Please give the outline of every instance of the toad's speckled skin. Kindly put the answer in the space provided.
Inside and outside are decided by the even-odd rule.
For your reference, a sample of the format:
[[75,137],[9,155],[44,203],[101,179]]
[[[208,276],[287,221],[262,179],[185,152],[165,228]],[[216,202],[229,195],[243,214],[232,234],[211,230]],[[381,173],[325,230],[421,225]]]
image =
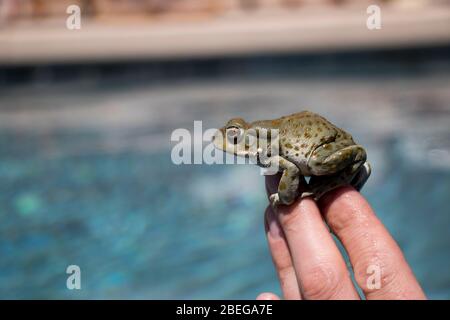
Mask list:
[[[258,139],[262,139],[262,131],[268,132],[269,129],[278,129],[277,141],[272,137],[266,138],[268,144],[278,141],[279,145],[279,154],[270,156],[266,162],[257,164],[267,166],[275,160],[278,165],[279,171],[283,173],[278,188],[278,192],[270,196],[271,203],[275,206],[282,204],[290,204],[299,196],[303,197],[312,195],[315,199],[319,199],[324,193],[339,186],[349,184],[360,190],[370,175],[370,166],[366,159],[366,153],[363,147],[355,143],[351,135],[338,128],[321,116],[308,111],[298,113],[272,120],[257,121],[249,124],[242,119],[236,118],[229,121],[226,126],[219,130],[214,137],[214,143],[216,147],[227,152],[242,156],[249,156],[249,146],[246,138],[245,150],[236,151],[235,144],[248,134],[256,135]],[[299,189],[300,183],[307,188],[300,194]],[[307,185],[303,176],[312,177]],[[259,149],[258,153],[267,151]]]

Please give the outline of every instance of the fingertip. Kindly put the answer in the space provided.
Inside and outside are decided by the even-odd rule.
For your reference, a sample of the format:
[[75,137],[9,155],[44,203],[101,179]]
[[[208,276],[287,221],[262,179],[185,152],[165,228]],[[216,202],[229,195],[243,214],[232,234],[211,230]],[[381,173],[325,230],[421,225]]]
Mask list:
[[269,292],[265,292],[260,294],[259,294],[256,299],[257,300],[280,300],[280,298],[276,295],[273,293]]
[[334,202],[338,199],[345,197],[345,198],[349,198],[353,201],[354,200],[358,200],[362,197],[360,193],[355,189],[351,186],[343,186],[332,190],[328,192],[320,198],[318,204],[321,209],[326,211],[327,208]]

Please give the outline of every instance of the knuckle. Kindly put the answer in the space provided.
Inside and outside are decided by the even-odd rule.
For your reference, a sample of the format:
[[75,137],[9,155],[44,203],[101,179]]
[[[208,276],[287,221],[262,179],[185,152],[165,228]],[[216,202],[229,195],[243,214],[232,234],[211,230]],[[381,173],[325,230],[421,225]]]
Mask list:
[[[327,216],[327,221],[332,229],[335,233],[340,234],[346,230],[350,230],[356,226],[366,223],[367,217],[357,210],[349,210],[344,210],[337,212],[331,216]],[[346,205],[345,208],[352,208],[353,204]]]
[[339,235],[348,234],[353,234],[355,231],[366,230],[368,225],[370,225],[374,220],[374,215],[370,207],[368,207],[366,203],[360,203],[356,206],[354,196],[355,190],[347,189],[350,187],[345,187],[342,192],[343,192],[339,197],[338,201],[340,209],[331,210],[325,213],[326,221],[334,232]]
[[[388,254],[373,248],[369,248],[357,258],[358,262],[354,264],[355,279],[358,284],[363,290],[366,293],[382,292],[391,288],[396,284],[398,277],[398,270],[393,262],[395,259]],[[378,271],[379,279],[373,279],[379,282],[380,286],[375,288],[370,288],[368,285],[368,279],[375,276],[374,269],[375,267]]]
[[317,264],[309,269],[304,276],[301,281],[302,291],[306,299],[318,299],[325,300],[333,298],[339,291],[344,279],[345,274],[341,271],[337,270],[337,268],[332,266],[328,264],[320,263],[322,264]]
[[385,287],[386,288],[392,288],[396,286],[397,281],[399,273],[397,269],[395,268],[389,267],[391,268],[382,268],[381,279],[381,288]]
[[284,267],[279,269],[278,272],[278,277],[282,288],[283,287],[284,287],[292,282],[293,278],[295,279],[295,271],[292,266],[286,267],[287,266]]

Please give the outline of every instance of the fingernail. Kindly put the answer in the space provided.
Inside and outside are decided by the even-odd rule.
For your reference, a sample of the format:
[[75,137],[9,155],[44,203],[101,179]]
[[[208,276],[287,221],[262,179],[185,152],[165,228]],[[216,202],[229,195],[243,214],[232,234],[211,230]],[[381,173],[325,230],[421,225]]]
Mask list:
[[282,237],[282,233],[281,228],[277,219],[272,208],[268,208],[266,217],[267,221],[268,231],[269,229],[269,234],[274,238],[278,238]]

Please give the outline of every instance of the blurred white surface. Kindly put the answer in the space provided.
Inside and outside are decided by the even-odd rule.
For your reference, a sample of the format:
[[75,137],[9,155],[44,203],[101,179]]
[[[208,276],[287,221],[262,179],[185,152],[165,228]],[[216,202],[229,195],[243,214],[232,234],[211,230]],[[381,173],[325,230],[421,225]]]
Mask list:
[[450,43],[450,5],[422,7],[382,6],[382,28],[378,30],[368,30],[366,26],[366,6],[349,7],[296,9],[288,11],[264,11],[252,14],[229,15],[216,17],[212,19],[152,21],[138,18],[115,22],[109,22],[93,19],[82,20],[82,30],[68,30],[65,25],[65,17],[55,21],[40,21],[23,24],[7,24],[0,28],[0,63],[9,64],[71,62],[87,61],[134,60],[153,58],[177,58],[215,56],[224,56],[261,53],[345,50],[359,48],[392,48]]

